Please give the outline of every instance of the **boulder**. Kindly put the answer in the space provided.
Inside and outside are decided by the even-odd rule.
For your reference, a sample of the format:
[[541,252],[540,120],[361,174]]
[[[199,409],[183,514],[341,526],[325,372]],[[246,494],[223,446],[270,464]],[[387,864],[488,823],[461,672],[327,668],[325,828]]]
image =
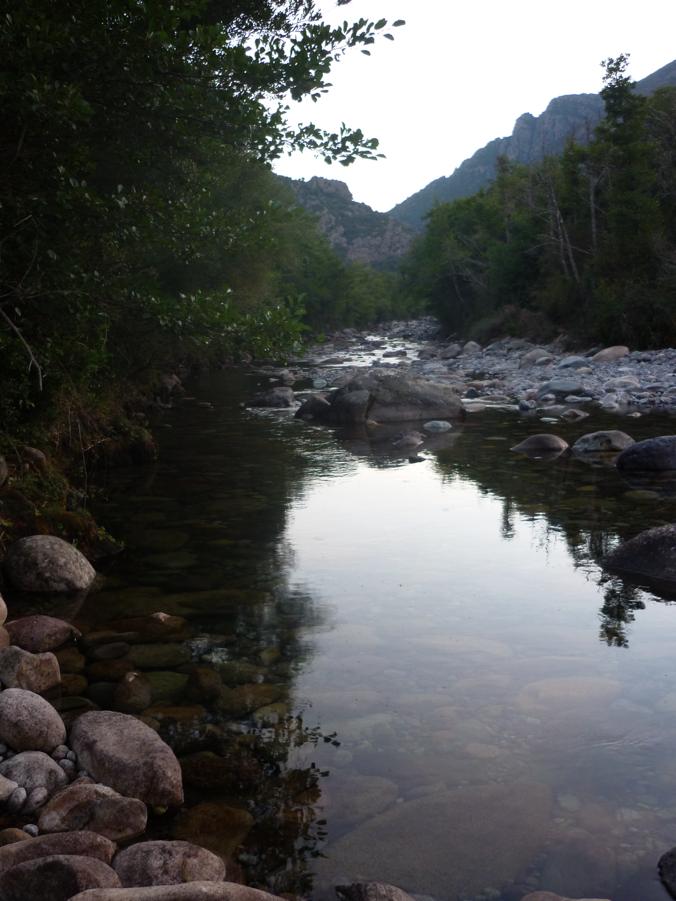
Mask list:
[[93,889],[74,896],[70,901],[274,901],[279,901],[278,897],[237,883],[200,881],[178,885],[156,886],[110,889]]
[[22,809],[27,813],[31,813],[42,807],[54,793],[68,784],[68,777],[65,772],[53,759],[43,752],[37,751],[24,751],[0,763],[0,775],[16,784],[25,790],[27,797]]
[[330,408],[330,402],[322,395],[312,395],[305,400],[295,414],[295,417],[305,420],[312,420],[316,419],[321,420],[327,418]]
[[460,398],[455,388],[446,384],[433,382],[401,372],[376,372],[357,376],[332,396],[329,420],[336,423],[353,423],[364,422],[368,419],[383,423],[439,419],[461,418],[464,414]]
[[257,394],[247,403],[248,407],[275,408],[288,408],[293,406],[295,398],[293,390],[288,387],[274,387]]
[[618,469],[637,471],[663,471],[676,470],[676,435],[666,435],[640,441],[633,444],[622,452],[616,462]]
[[417,430],[413,430],[402,433],[393,440],[392,445],[394,448],[407,452],[416,450],[425,442],[425,436]]
[[149,707],[152,701],[152,687],[144,673],[132,671],[126,673],[117,685],[114,691],[114,705],[116,709],[129,713],[139,713]]
[[522,898],[522,901],[609,901],[609,899],[593,899],[589,898],[581,899],[573,899],[561,896],[561,895],[546,891],[535,891],[537,892],[530,893]]
[[424,423],[423,428],[426,432],[433,433],[443,433],[452,429],[452,424],[444,420],[431,420]]
[[572,355],[562,358],[556,365],[556,369],[574,369],[587,368],[589,365],[589,359],[576,355]]
[[560,454],[568,448],[568,444],[561,438],[552,434],[543,433],[530,436],[523,441],[511,448],[511,451],[528,455],[555,454]]
[[0,693],[0,741],[16,751],[35,750],[51,753],[57,746],[65,742],[66,730],[63,721],[52,705],[35,693],[21,689],[11,688]]
[[542,398],[549,394],[551,394],[560,399],[564,398],[568,395],[577,395],[585,393],[583,387],[579,380],[570,378],[556,378],[545,383],[538,389],[537,398]]
[[108,711],[92,711],[82,715],[75,721],[70,736],[71,746],[78,756],[79,764],[98,781],[110,786],[123,795],[139,799],[152,806],[165,807],[183,804],[183,792],[180,765],[172,750],[151,728],[132,716]]
[[8,613],[6,604],[1,594],[0,595],[0,626],[4,624],[6,621]]
[[658,870],[660,878],[662,882],[672,897],[676,897],[676,848],[673,848],[661,856],[658,865]]
[[253,826],[255,821],[249,812],[239,807],[234,807],[223,801],[202,802],[189,809],[182,811],[176,821],[174,832],[177,839],[193,843],[210,850],[221,857],[228,859],[232,857]]
[[138,799],[123,797],[106,785],[87,783],[75,783],[60,791],[41,810],[38,825],[41,833],[67,832],[85,829],[104,836],[114,842],[126,842],[141,835],[145,832],[147,820],[147,810],[145,804]]
[[535,347],[522,356],[519,362],[519,366],[522,368],[535,365],[537,361],[544,357],[551,359],[551,356],[547,350],[541,347]]
[[0,455],[0,489],[4,486],[8,479],[9,475],[9,469],[6,460],[4,456]]
[[602,349],[592,356],[592,361],[596,363],[602,363],[613,362],[624,357],[629,354],[629,348],[625,346],[612,346],[607,348]]
[[367,882],[365,883],[354,883],[347,885],[340,885],[335,887],[336,894],[341,901],[413,901],[412,896],[395,886],[378,882]]
[[119,878],[113,869],[102,861],[90,857],[71,855],[54,855],[18,864],[0,876],[0,897],[5,901],[27,901],[27,899],[40,899],[40,901],[68,901],[74,895],[88,889],[120,887]]
[[9,583],[17,590],[28,592],[68,593],[88,590],[95,578],[95,571],[84,555],[70,544],[58,537],[46,535],[35,535],[20,539],[9,547],[3,563],[3,569]]
[[462,355],[472,355],[477,353],[482,350],[481,345],[474,341],[470,340],[465,343],[462,349]]
[[160,840],[138,843],[122,851],[116,856],[113,865],[124,887],[180,884],[199,880],[217,882],[222,881],[225,876],[225,865],[220,857],[207,850],[189,842]]
[[19,864],[54,855],[74,855],[97,859],[109,864],[116,850],[116,845],[104,837],[88,831],[80,831],[58,834],[39,836],[28,841],[14,842],[0,847],[0,876]]
[[54,654],[50,652],[35,654],[15,646],[11,646],[0,650],[0,680],[6,688],[18,688],[37,693],[43,693],[56,686],[60,683],[60,670],[58,662]]
[[66,621],[45,615],[30,615],[7,623],[6,627],[11,639],[11,644],[33,653],[39,653],[56,649],[74,638],[79,637],[80,633]]
[[676,524],[669,524],[647,530],[622,543],[602,559],[602,566],[609,571],[642,577],[664,583],[676,583]]
[[596,453],[610,453],[619,452],[634,444],[634,439],[627,434],[619,430],[603,430],[583,435],[576,441],[572,447],[572,451],[577,454]]

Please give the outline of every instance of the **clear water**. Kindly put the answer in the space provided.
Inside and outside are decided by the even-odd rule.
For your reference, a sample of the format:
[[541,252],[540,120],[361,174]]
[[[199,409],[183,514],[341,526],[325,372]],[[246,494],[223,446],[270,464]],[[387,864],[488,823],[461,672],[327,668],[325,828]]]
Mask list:
[[[288,414],[246,411],[240,404],[256,384],[242,375],[223,372],[190,386],[212,409],[187,401],[160,422],[161,458],[156,468],[111,474],[97,517],[128,544],[101,593],[91,598],[83,619],[98,628],[119,617],[163,610],[188,618],[193,656],[207,666],[247,664],[249,677],[223,670],[225,685],[258,685],[261,711],[229,717],[217,702],[203,701],[204,721],[183,730],[168,717],[161,727],[181,755],[209,749],[247,771],[242,732],[259,767],[257,778],[206,790],[188,787],[187,806],[215,800],[248,809],[255,821],[232,858],[251,882],[326,898],[332,884],[374,878],[444,901],[491,899],[511,901],[539,888],[574,896],[653,901],[668,897],[656,878],[656,861],[676,840],[676,609],[640,587],[604,577],[597,559],[617,541],[648,527],[676,520],[676,500],[667,490],[626,484],[615,469],[571,460],[531,461],[508,452],[524,436],[551,428],[509,413],[480,413],[436,439],[415,464],[391,449],[391,435],[343,434],[293,420]],[[622,427],[636,437],[673,432],[673,421],[655,416],[618,421],[596,416],[574,425],[558,423],[553,430],[569,440],[601,427]],[[171,818],[157,827],[172,835]],[[177,696],[174,707],[192,703]]]

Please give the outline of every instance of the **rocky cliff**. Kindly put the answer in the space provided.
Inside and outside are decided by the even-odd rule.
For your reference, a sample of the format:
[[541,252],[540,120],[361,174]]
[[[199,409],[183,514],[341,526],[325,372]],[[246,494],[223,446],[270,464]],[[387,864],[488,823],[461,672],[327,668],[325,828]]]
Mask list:
[[[450,176],[437,179],[392,209],[390,215],[408,227],[419,230],[424,216],[436,203],[448,202],[475,193],[494,179],[496,163],[500,156],[525,164],[536,162],[546,156],[560,153],[570,137],[582,144],[589,139],[603,114],[603,102],[599,94],[575,94],[558,97],[552,100],[540,117],[525,113],[517,119],[511,136],[494,139],[461,164]],[[649,94],[661,87],[676,86],[676,60],[637,83],[638,92]]]
[[414,231],[388,214],[374,211],[366,204],[355,202],[347,185],[341,181],[314,177],[306,181],[282,179],[293,191],[300,205],[316,216],[319,228],[339,255],[350,262],[358,262],[384,269],[393,268],[407,250],[414,236]]

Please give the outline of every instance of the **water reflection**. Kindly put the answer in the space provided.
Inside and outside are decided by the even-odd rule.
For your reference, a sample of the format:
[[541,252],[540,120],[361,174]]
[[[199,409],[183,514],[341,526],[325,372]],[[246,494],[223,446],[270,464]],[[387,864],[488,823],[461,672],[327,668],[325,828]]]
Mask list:
[[[485,414],[425,443],[418,466],[391,444],[400,428],[333,433],[283,416],[241,411],[244,387],[225,379],[196,387],[214,402],[214,411],[188,406],[170,415],[159,466],[102,509],[106,526],[130,542],[103,592],[91,599],[84,626],[130,631],[128,619],[160,610],[185,620],[184,632],[165,640],[164,656],[129,637],[134,667],[143,671],[155,695],[147,714],[182,753],[189,809],[159,829],[216,845],[255,885],[328,897],[330,884],[366,877],[395,882],[443,901],[484,897],[510,901],[537,888],[620,901],[655,895],[650,866],[676,835],[676,796],[673,610],[640,587],[603,574],[598,562],[614,543],[675,516],[671,494],[625,484],[615,469],[565,457],[555,461],[527,460],[509,452],[535,425],[512,415]],[[114,697],[125,658],[107,670],[88,661],[89,697]],[[567,441],[608,424],[602,420],[557,429]],[[671,430],[641,419],[634,437]],[[190,662],[169,664],[177,645],[190,648]]]

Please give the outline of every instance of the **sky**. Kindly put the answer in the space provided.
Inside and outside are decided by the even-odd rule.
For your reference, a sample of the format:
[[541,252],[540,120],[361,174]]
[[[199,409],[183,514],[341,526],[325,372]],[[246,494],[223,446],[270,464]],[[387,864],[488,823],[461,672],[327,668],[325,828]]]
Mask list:
[[318,0],[327,21],[334,23],[361,18],[406,19],[406,25],[392,30],[396,41],[378,40],[367,58],[356,48],[335,65],[330,78],[333,88],[317,105],[309,101],[293,105],[289,118],[336,130],[343,121],[377,139],[386,158],[376,162],[360,161],[349,167],[329,165],[307,153],[285,157],[273,166],[280,174],[307,179],[315,175],[346,181],[355,199],[384,212],[440,176],[450,175],[457,165],[495,137],[509,135],[518,116],[527,111],[538,116],[553,97],[571,93],[598,92],[602,86],[602,59],[630,52],[630,75],[637,81],[676,58],[676,3],[672,0],[567,0],[555,3],[550,0],[356,0],[338,8],[333,0]]

